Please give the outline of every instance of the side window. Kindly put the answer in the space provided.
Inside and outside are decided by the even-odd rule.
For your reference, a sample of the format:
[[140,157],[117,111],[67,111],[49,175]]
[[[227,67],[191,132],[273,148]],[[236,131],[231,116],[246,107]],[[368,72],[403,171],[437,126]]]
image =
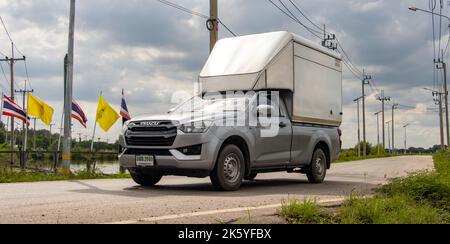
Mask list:
[[[282,101],[280,97],[279,105],[277,102],[273,101],[272,100],[270,92],[268,93],[263,92],[258,94],[258,100],[257,98],[258,103],[258,107],[260,105],[266,105],[272,106],[279,109],[279,114],[278,114],[280,118],[287,118],[288,114],[287,109],[283,100]],[[264,99],[260,99],[263,95],[264,97]],[[266,101],[262,104],[261,100],[262,101]]]

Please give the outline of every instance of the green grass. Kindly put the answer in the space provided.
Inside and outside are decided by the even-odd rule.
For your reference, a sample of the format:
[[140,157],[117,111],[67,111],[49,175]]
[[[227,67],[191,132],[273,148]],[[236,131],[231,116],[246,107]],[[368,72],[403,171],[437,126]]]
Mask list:
[[338,222],[344,224],[442,224],[449,223],[450,219],[450,214],[444,210],[432,207],[431,205],[418,203],[418,202],[405,195],[395,195],[390,197],[382,196],[376,196],[372,198],[351,198],[345,202],[343,206],[338,211]]
[[305,200],[302,202],[296,201],[298,200],[293,200],[288,203],[283,205],[281,209],[281,215],[285,217],[285,218],[289,223],[298,224],[323,224],[329,222],[329,217],[327,213],[322,208],[317,205],[316,201],[309,200]]
[[368,224],[450,224],[450,152],[445,151],[437,153],[433,156],[435,163],[435,171],[427,171],[415,173],[403,178],[393,180],[391,183],[379,189],[374,197],[368,198],[351,196],[333,214],[323,208],[312,202],[301,203],[293,201],[288,205],[283,205],[281,214],[289,223],[317,223]]
[[131,177],[127,174],[121,174],[107,175],[99,173],[94,172],[90,172],[84,171],[76,172],[70,175],[65,175],[57,173],[56,174],[35,172],[25,170],[25,171],[14,169],[7,167],[0,166],[0,183],[21,183],[28,182],[51,181],[78,180],[97,179],[121,179]]

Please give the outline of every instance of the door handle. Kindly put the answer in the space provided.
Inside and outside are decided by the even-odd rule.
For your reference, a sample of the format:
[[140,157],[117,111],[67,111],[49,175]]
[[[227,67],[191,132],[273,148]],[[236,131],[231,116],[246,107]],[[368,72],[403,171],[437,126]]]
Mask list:
[[287,125],[285,122],[280,122],[279,126],[280,128],[284,128],[288,126]]

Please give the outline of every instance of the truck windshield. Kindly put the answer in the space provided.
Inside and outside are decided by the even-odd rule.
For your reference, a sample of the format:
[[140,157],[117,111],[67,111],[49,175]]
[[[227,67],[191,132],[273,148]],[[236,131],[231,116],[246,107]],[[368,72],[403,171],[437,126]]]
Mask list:
[[172,113],[187,113],[198,112],[209,113],[230,112],[234,112],[245,111],[249,100],[245,95],[239,96],[234,95],[234,96],[227,98],[216,97],[212,98],[213,97],[207,97],[203,98],[198,96],[192,98],[186,102],[178,106]]

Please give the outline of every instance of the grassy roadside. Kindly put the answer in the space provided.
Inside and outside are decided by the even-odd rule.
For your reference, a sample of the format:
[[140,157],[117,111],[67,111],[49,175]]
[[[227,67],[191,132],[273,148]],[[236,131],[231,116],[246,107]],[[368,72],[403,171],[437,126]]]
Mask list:
[[14,169],[7,167],[0,166],[0,184],[5,183],[20,183],[29,182],[52,181],[75,180],[102,179],[117,179],[130,178],[129,174],[121,174],[107,175],[99,173],[94,172],[90,172],[84,171],[76,172],[70,175],[56,174],[25,171]]
[[405,155],[391,154],[374,155],[370,155],[365,157],[360,157],[353,155],[347,155],[345,154],[340,156],[339,160],[336,161],[336,163],[342,163],[356,161],[374,159],[383,158],[387,158],[403,156]]
[[308,200],[303,202],[296,201],[292,201],[284,205],[280,211],[281,215],[290,223],[337,224],[347,224],[450,224],[450,152],[446,152],[435,153],[434,158],[436,171],[430,172],[419,172],[404,178],[397,179],[378,190],[374,197],[370,198],[366,198],[357,196],[350,196],[341,207],[333,209],[329,209],[318,206],[316,202]]

